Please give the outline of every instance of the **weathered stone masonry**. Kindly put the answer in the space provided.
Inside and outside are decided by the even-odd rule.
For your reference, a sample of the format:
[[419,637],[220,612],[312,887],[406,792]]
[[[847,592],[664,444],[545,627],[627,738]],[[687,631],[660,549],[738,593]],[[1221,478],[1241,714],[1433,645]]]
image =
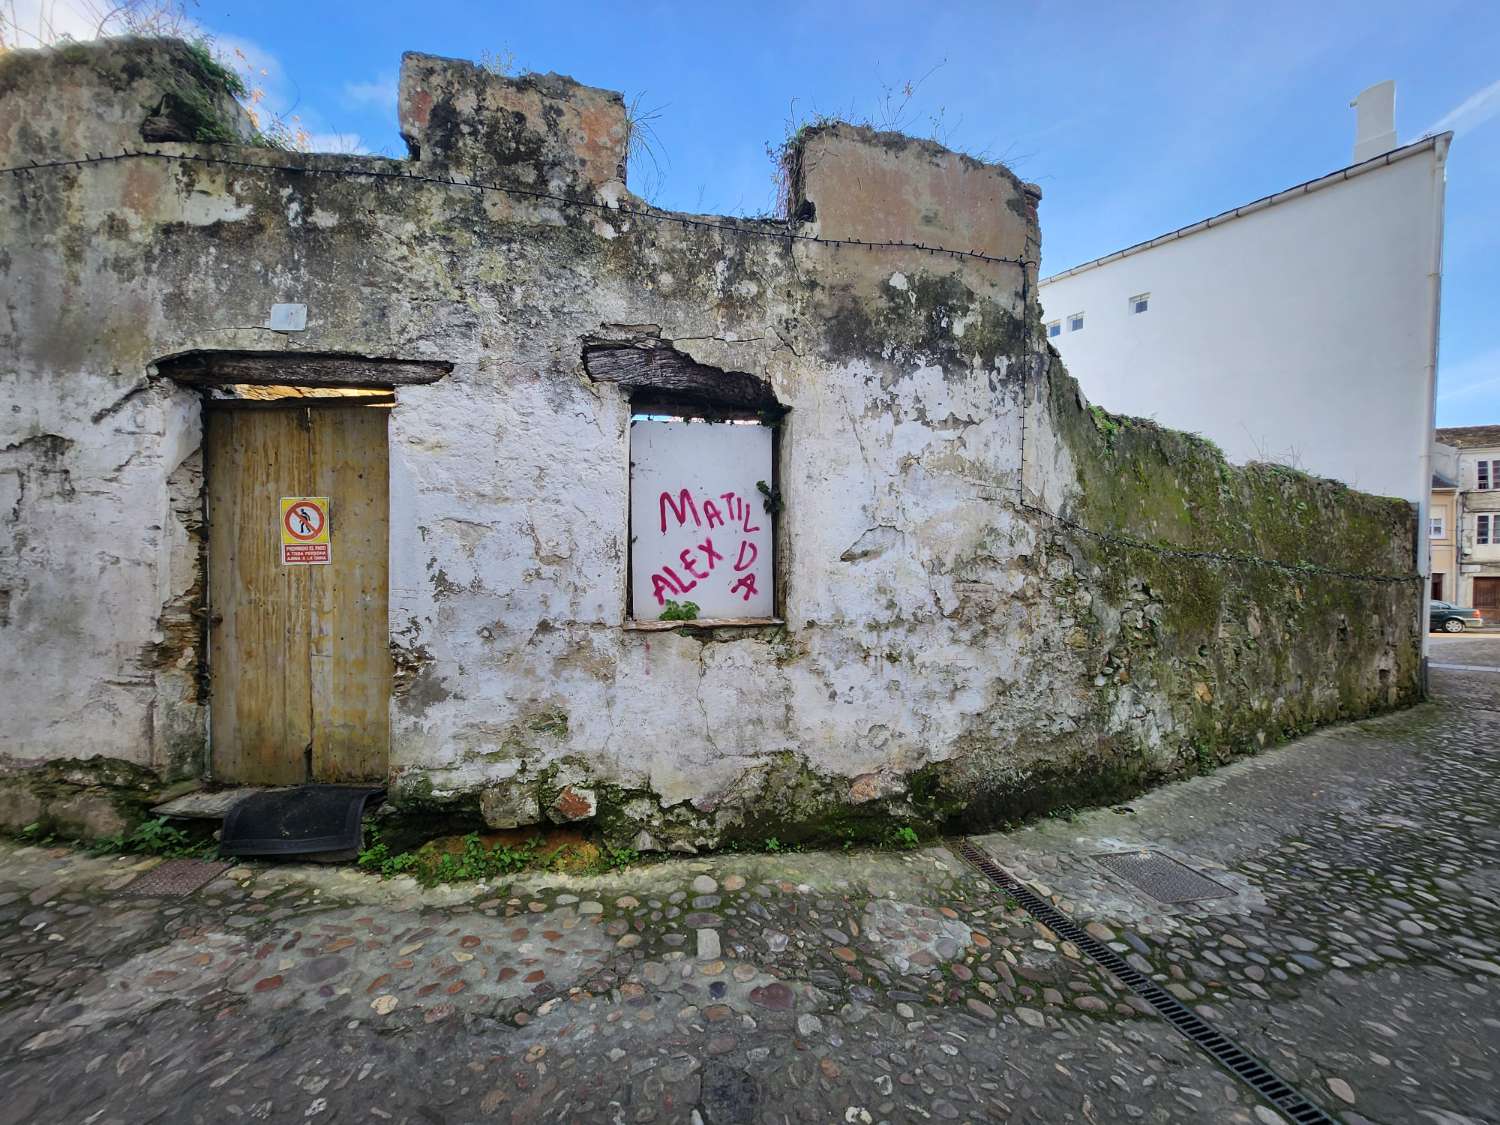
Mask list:
[[[553,76],[500,79],[466,63],[409,54],[402,65],[401,122],[412,160],[286,153],[253,146],[232,99],[180,44],[122,41],[0,59],[0,163],[7,167],[149,149],[153,154],[0,175],[1,516],[8,532],[0,562],[0,750],[13,767],[75,756],[126,759],[174,779],[210,770],[204,659],[200,387],[171,376],[185,353],[343,354],[351,380],[395,387],[391,428],[391,786],[404,803],[481,801],[495,823],[535,820],[559,799],[597,803],[597,822],[613,841],[693,849],[741,838],[864,835],[891,825],[979,822],[1115,795],[1322,723],[1410,703],[1419,694],[1419,582],[1403,579],[1416,531],[1412,508],[1270,466],[1231,467],[1205,442],[1089,409],[1041,336],[1035,293],[1038,192],[1005,170],[908,138],[838,124],[807,130],[792,142],[792,223],[663,214],[630,195],[623,181],[628,126],[620,97]],[[669,354],[702,385],[777,404],[777,625],[644,632],[626,627],[630,382],[592,373],[585,353],[617,345]],[[274,302],[305,303],[307,331],[279,336],[260,327]],[[360,356],[427,363],[436,380],[397,380]],[[843,240],[936,245],[981,256],[839,243]]]

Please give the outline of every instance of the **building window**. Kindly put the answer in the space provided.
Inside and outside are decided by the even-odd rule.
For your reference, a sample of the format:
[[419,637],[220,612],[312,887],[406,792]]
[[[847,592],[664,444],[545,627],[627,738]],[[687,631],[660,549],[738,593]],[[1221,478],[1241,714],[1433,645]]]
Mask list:
[[1081,313],[1072,314],[1068,319],[1068,325],[1070,333],[1082,330],[1084,323],[1084,315]]
[[1480,460],[1476,462],[1477,474],[1477,490],[1491,490],[1492,469],[1496,462],[1489,460]]
[[1476,545],[1488,545],[1492,542],[1491,535],[1491,516],[1487,514],[1481,514],[1476,517]]
[[1431,576],[1431,597],[1432,601],[1437,602],[1443,601],[1444,574],[1441,572],[1434,572]]
[[653,408],[650,413],[636,412],[630,429],[630,617],[638,622],[685,618],[703,620],[766,620],[774,617],[773,523],[776,491],[773,470],[774,427],[755,420],[707,421]]
[[1149,293],[1142,293],[1131,297],[1128,302],[1131,314],[1142,314],[1148,311],[1149,303]]
[[1046,327],[1047,336],[1050,338],[1055,338],[1060,336],[1062,332],[1062,327],[1060,319],[1047,324]]
[[1435,539],[1440,539],[1444,538],[1446,533],[1445,526],[1445,514],[1441,512],[1430,514],[1430,538]]

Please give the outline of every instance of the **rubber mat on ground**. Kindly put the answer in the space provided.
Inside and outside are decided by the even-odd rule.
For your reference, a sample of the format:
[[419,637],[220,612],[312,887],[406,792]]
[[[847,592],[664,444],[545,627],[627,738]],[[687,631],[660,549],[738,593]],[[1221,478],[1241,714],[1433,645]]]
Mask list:
[[384,787],[373,786],[308,785],[290,789],[260,792],[250,795],[232,806],[224,817],[219,848],[223,855],[289,855],[357,851],[362,844],[361,823],[367,805],[384,797]]

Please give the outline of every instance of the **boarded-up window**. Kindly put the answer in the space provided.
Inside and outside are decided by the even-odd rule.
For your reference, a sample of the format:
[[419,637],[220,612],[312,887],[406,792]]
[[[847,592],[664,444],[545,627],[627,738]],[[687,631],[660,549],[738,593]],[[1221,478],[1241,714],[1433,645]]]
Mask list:
[[761,488],[772,485],[772,428],[758,423],[636,419],[631,428],[631,612],[634,620],[659,620],[669,601],[696,604],[699,619],[765,619],[774,616],[772,516]]

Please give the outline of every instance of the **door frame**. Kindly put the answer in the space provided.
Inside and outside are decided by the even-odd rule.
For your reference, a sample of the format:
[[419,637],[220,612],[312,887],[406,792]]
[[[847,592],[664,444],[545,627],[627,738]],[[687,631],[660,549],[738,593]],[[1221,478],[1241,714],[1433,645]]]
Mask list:
[[[213,409],[275,409],[275,403],[264,407],[253,400],[214,397],[216,393],[237,386],[287,386],[310,392],[357,389],[376,390],[388,394],[394,407],[397,388],[434,384],[450,376],[455,366],[450,360],[366,354],[350,351],[297,351],[229,348],[190,348],[157,357],[146,365],[143,374],[149,379],[162,379],[198,394],[199,451],[202,452],[203,413],[210,401]],[[213,778],[209,653],[210,609],[208,557],[208,493],[205,470],[197,507],[201,528],[192,531],[197,541],[193,571],[197,590],[192,611],[198,623],[194,705],[199,709],[202,737],[198,771],[206,781]],[[388,557],[388,567],[394,567],[394,557]]]
[[[1490,575],[1476,575],[1472,577],[1471,594],[1472,608],[1484,608],[1500,610],[1500,576]],[[1488,605],[1481,606],[1481,600],[1478,593],[1481,588],[1495,592],[1495,597]]]

